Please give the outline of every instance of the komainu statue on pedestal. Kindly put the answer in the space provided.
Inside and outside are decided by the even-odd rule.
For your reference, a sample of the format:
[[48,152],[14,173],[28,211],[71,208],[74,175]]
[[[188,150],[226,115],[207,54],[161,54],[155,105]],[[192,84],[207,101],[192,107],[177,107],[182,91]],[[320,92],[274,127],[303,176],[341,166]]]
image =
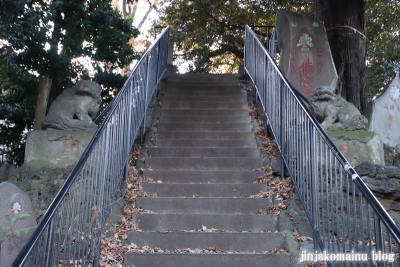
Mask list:
[[48,128],[59,130],[72,130],[79,131],[92,130],[97,128],[97,126],[92,120],[99,111],[101,103],[101,86],[95,82],[88,80],[79,80],[74,86],[63,91],[52,104],[47,115],[41,125],[42,130],[50,129]]
[[333,89],[328,86],[321,86],[316,89],[309,99],[310,107],[311,111],[319,122],[322,122],[321,127],[325,130],[347,130],[351,131],[358,130],[364,130],[369,122],[352,103],[348,102],[340,96],[335,94]]

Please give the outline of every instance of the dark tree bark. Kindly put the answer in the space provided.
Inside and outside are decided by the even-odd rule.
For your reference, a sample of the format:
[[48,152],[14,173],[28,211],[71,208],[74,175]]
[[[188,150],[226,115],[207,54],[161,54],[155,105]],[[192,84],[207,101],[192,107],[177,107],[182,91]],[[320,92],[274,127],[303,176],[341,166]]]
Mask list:
[[362,112],[366,107],[367,101],[367,87],[366,80],[367,78],[365,56],[366,51],[365,24],[365,0],[315,0],[315,16],[317,20],[323,21],[327,30],[327,34],[333,58],[338,74],[338,81],[337,94],[339,94],[348,101],[352,103]]
[[36,130],[41,130],[41,122],[44,120],[49,96],[51,88],[52,82],[51,78],[45,77],[41,77],[40,79],[38,93],[38,97],[35,109],[34,128]]

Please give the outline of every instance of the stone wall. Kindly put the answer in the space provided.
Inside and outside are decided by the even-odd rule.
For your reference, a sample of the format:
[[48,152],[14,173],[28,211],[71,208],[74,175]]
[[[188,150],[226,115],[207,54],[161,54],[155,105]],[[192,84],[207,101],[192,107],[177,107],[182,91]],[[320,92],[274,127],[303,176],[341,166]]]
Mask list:
[[395,166],[383,166],[374,164],[370,162],[364,162],[354,168],[356,171],[369,188],[396,223],[398,225],[400,225],[400,207],[399,203],[400,199],[400,168]]

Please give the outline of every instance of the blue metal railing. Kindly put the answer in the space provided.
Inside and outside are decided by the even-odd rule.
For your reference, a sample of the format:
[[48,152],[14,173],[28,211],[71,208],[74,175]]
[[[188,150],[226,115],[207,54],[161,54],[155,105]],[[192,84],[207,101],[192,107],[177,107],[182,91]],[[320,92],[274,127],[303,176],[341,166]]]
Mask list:
[[101,246],[100,242],[102,231],[109,213],[110,207],[123,176],[130,156],[130,151],[141,126],[145,129],[146,111],[152,97],[156,91],[157,87],[167,68],[167,61],[169,34],[169,28],[166,28],[141,59],[117,96],[96,120],[102,122],[78,163],[58,193],[32,235],[11,266],[36,266],[40,267],[61,266],[98,266]]
[[[314,233],[314,252],[326,252],[332,256],[339,255],[351,256],[352,252],[367,256],[368,261],[327,261],[330,266],[395,266],[400,266],[399,259],[400,230],[372,193],[322,129],[307,107],[304,99],[288,82],[264,46],[250,28],[246,26],[245,49],[245,70],[256,87],[256,91],[265,112],[267,123],[271,128],[281,154],[284,164],[290,175],[299,195],[305,211]],[[393,256],[395,262],[385,261],[374,261],[373,256],[380,253]]]

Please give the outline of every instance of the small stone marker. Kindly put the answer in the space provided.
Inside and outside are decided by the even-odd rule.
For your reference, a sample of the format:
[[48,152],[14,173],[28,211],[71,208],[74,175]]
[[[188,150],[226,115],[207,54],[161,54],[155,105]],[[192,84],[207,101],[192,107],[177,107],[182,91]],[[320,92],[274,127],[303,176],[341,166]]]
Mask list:
[[372,104],[368,130],[380,134],[382,138],[383,143],[393,147],[400,143],[400,83],[399,74],[396,72],[396,76],[386,88],[381,96],[374,100]]
[[282,9],[277,11],[276,20],[276,25],[278,44],[280,51],[280,60],[279,65],[282,71],[288,80],[307,97],[311,95],[314,89],[321,86],[329,86],[335,91],[338,77],[332,57],[324,25],[320,22],[311,18]]
[[27,194],[19,188],[13,184],[8,182],[0,183],[0,243],[1,247],[0,254],[0,267],[9,267],[25,244],[36,227],[36,221],[32,206],[31,200]]

